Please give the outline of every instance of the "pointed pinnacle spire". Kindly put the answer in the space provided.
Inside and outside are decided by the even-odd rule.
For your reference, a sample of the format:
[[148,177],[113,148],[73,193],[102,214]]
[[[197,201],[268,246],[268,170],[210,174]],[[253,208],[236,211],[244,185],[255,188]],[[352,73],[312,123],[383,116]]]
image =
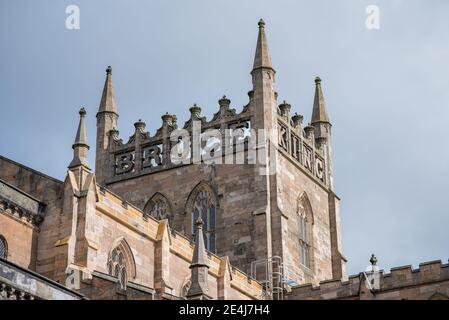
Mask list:
[[76,136],[74,144],[71,146],[74,151],[74,155],[72,160],[70,164],[69,163],[69,168],[80,166],[84,166],[90,170],[90,166],[87,159],[89,147],[87,140],[87,133],[85,124],[85,120],[86,110],[82,106],[79,112],[80,118]]
[[203,222],[201,218],[201,216],[195,223],[196,230],[195,237],[195,245],[193,255],[192,262],[190,266],[191,269],[195,267],[205,267],[209,268],[207,253],[204,242],[203,232],[202,230],[203,226]]
[[86,111],[84,107],[81,107],[79,111],[80,119],[75,140],[73,147],[74,148],[78,146],[85,146],[89,148],[87,141],[87,134],[85,126],[85,120]]
[[330,123],[328,115],[327,116],[326,106],[323,93],[321,87],[321,80],[318,76],[315,79],[315,84],[316,84],[314,101],[313,108],[311,123],[312,125],[316,123]]
[[112,81],[112,69],[110,65],[106,70],[106,78],[104,87],[98,113],[107,112],[116,113],[114,114],[118,115],[117,112],[115,98],[114,89]]
[[268,46],[267,38],[265,32],[265,23],[263,19],[260,19],[258,23],[259,29],[255,55],[253,67],[253,71],[260,68],[268,68],[274,70],[272,65],[270,56]]
[[210,299],[209,295],[207,294],[209,285],[208,280],[208,272],[209,266],[207,252],[205,247],[202,229],[203,222],[200,216],[195,224],[196,228],[195,239],[195,246],[193,252],[192,262],[190,266],[191,272],[191,285],[186,295],[186,299]]

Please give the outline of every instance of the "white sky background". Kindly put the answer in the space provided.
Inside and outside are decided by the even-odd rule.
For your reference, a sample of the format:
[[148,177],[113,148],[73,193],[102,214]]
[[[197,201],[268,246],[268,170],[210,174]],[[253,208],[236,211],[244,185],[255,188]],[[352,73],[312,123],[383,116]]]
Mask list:
[[[239,110],[248,102],[247,93],[251,88],[250,74],[257,35],[257,20],[264,18],[273,63],[277,73],[276,85],[280,101],[286,100],[310,122],[315,76],[320,75],[333,129],[334,168],[336,191],[342,199],[341,207],[343,244],[350,274],[365,270],[371,253],[377,254],[380,269],[438,259],[448,262],[449,252],[447,233],[449,223],[448,196],[449,156],[449,4],[447,0],[309,1],[74,1],[0,1],[0,154],[61,179],[65,176],[78,119],[77,111],[82,104],[88,110],[88,131],[91,148],[90,159],[94,162],[95,115],[100,99],[107,65],[112,65],[118,110],[120,135],[126,140],[134,131],[133,123],[139,118],[145,121],[152,135],[161,124],[160,116],[167,111],[176,114],[181,125],[189,117],[188,108],[194,103],[199,103],[208,119],[219,109],[217,101],[224,93],[232,100],[231,105]],[[65,8],[71,4],[77,4],[81,10],[80,30],[67,30]],[[365,27],[366,7],[372,3],[380,8],[380,30],[370,30]]]

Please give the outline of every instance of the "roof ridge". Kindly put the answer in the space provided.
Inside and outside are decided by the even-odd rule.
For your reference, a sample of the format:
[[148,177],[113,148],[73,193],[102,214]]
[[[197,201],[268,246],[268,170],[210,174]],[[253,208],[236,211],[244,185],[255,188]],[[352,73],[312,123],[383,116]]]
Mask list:
[[49,179],[62,184],[64,182],[54,177],[48,175],[42,172],[25,165],[15,161],[11,159],[4,156],[0,155],[0,159],[4,160],[20,167],[30,171],[37,174],[41,176]]

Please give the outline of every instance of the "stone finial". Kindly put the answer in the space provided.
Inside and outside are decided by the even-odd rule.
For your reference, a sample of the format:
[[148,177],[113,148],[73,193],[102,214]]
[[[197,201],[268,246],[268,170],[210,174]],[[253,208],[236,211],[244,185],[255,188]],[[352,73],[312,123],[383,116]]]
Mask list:
[[108,131],[108,135],[114,139],[118,139],[119,135],[119,131],[115,128],[112,129]]
[[376,266],[377,264],[377,259],[375,255],[373,254],[372,253],[370,260],[369,260],[372,266]]
[[377,259],[375,255],[373,254],[372,254],[370,259],[371,267],[371,272],[375,272],[379,271],[377,264]]
[[307,124],[309,125],[305,127],[304,130],[307,138],[314,138],[315,129],[316,128],[311,125],[312,124]]
[[106,74],[109,75],[113,74],[112,73],[112,67],[109,65],[106,70]]
[[327,142],[327,137],[321,136],[316,138],[316,145],[318,149],[322,149],[325,145]]
[[168,111],[167,113],[161,116],[162,122],[163,120],[163,125],[171,125],[174,123],[173,119],[174,121],[174,116],[169,114],[168,115]]
[[321,82],[321,78],[318,76],[316,76],[315,81],[316,84],[320,84]]
[[141,119],[138,119],[138,121],[134,123],[134,126],[137,132],[138,129],[138,131],[143,132],[145,129],[146,125],[145,121],[144,123]]
[[281,112],[281,115],[285,117],[288,117],[289,113],[291,109],[291,105],[284,100],[282,104],[279,105],[279,108]]
[[264,28],[265,24],[264,20],[261,18],[258,23],[259,28]]
[[198,218],[195,222],[196,229],[198,230],[202,230],[203,224],[202,218],[200,217],[198,217]]
[[231,101],[225,96],[227,95],[222,95],[224,96],[220,99],[218,101],[220,108],[220,112],[221,116],[225,116],[227,113],[229,109]]
[[223,95],[223,97],[222,98],[218,100],[218,102],[221,108],[222,107],[229,107],[231,101],[225,96],[227,95]]
[[192,116],[199,118],[201,113],[201,109],[196,103],[190,108],[189,109],[189,110]]
[[303,116],[296,113],[291,117],[291,118],[293,126],[293,127],[297,128],[297,127],[301,126],[301,125],[303,121]]
[[69,168],[73,168],[79,166],[83,166],[90,170],[90,166],[87,159],[89,147],[87,140],[87,132],[85,122],[86,111],[84,107],[80,107],[79,114],[80,118],[78,127],[74,143],[72,146],[72,148],[74,151],[73,159],[69,165]]

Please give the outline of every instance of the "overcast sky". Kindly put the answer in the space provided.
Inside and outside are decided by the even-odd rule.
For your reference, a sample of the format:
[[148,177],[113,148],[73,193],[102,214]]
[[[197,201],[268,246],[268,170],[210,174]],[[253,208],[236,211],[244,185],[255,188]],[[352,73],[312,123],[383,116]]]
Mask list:
[[[365,270],[371,253],[377,254],[380,267],[387,270],[391,267],[438,259],[446,263],[449,256],[448,226],[449,130],[449,6],[448,0],[292,1],[185,1],[76,1],[0,1],[0,154],[60,179],[65,176],[78,119],[77,111],[81,105],[87,108],[91,163],[94,158],[95,114],[100,100],[107,65],[112,65],[119,116],[119,131],[124,140],[134,131],[133,123],[141,117],[152,134],[161,124],[160,116],[167,111],[176,114],[181,124],[189,117],[188,108],[194,103],[199,104],[208,118],[218,109],[217,100],[225,93],[238,111],[248,102],[247,93],[251,88],[250,73],[257,35],[257,20],[264,17],[273,64],[277,72],[276,86],[280,101],[285,99],[310,122],[315,76],[320,75],[333,129],[335,187],[341,201],[343,246],[350,274]],[[80,30],[66,30],[66,6],[76,4],[80,9]],[[373,4],[380,8],[380,30],[367,30],[365,23],[367,6]]]

